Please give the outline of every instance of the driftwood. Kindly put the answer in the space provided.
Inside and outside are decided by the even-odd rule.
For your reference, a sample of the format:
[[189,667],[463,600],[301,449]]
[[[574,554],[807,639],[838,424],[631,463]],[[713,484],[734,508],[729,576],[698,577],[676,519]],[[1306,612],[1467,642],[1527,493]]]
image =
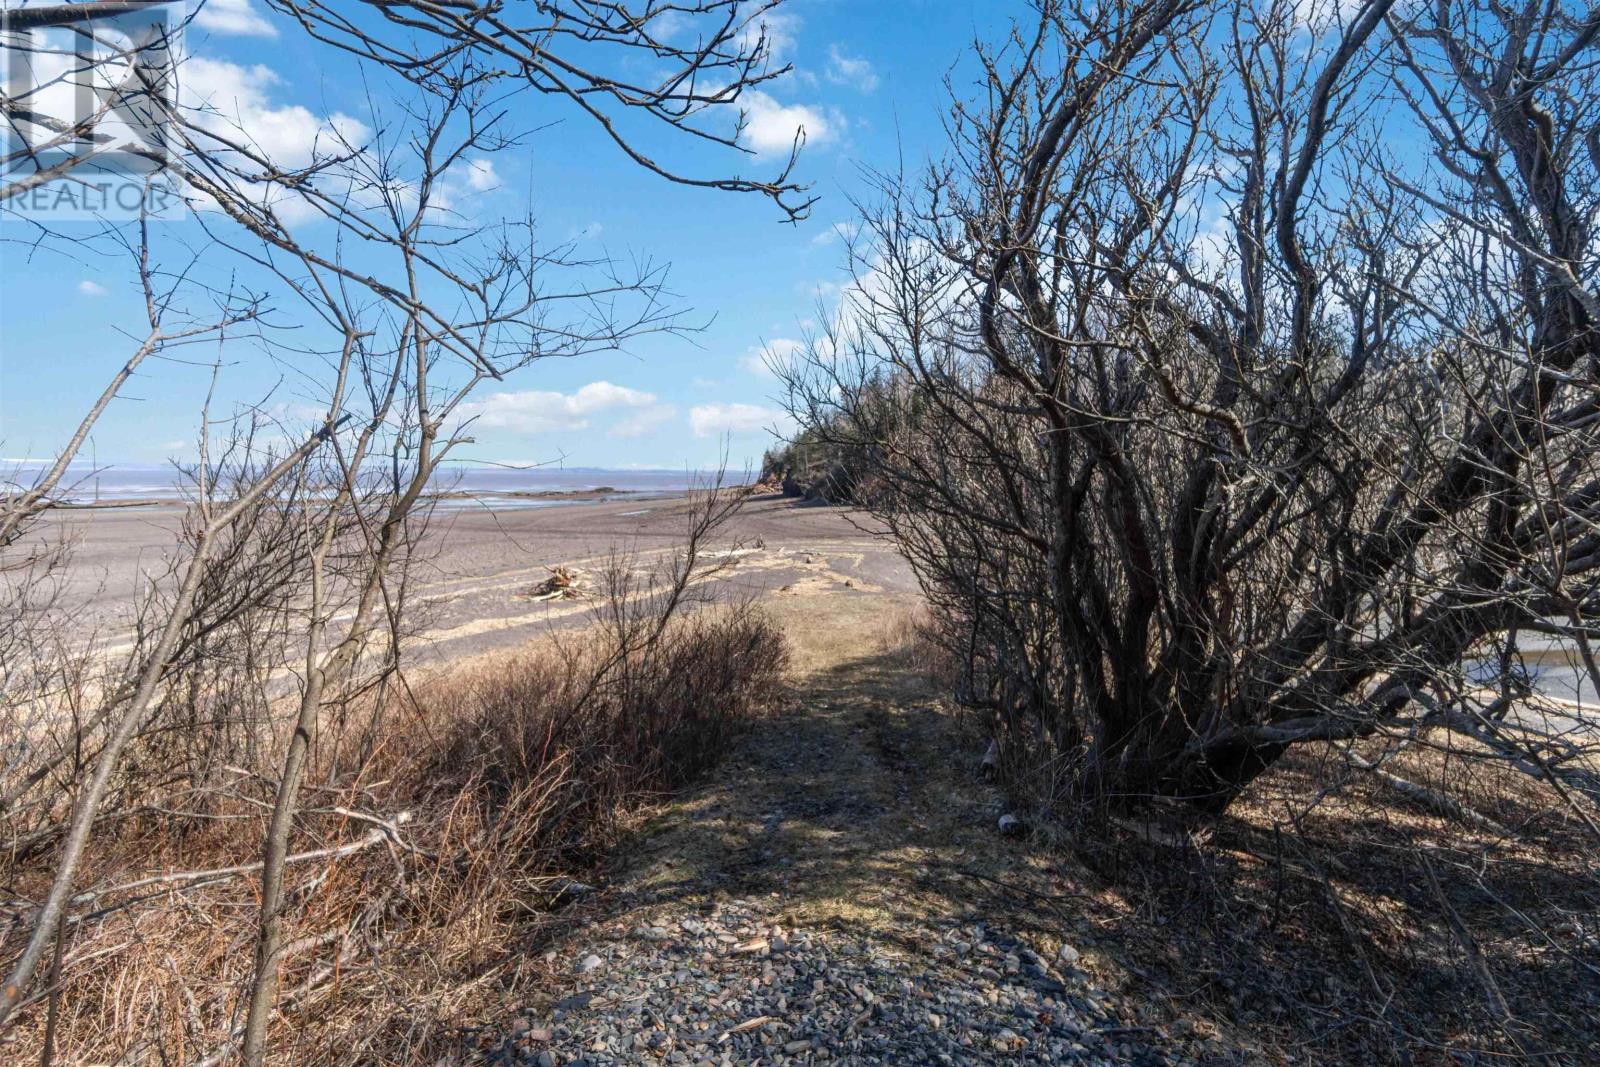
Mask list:
[[560,565],[549,568],[550,576],[532,588],[527,595],[528,599],[536,601],[548,601],[580,598],[589,595],[593,589],[593,584],[585,571]]

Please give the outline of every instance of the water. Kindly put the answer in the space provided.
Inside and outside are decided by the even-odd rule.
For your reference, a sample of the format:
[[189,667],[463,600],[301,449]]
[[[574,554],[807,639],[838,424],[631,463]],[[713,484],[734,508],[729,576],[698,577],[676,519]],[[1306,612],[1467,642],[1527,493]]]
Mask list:
[[[1596,693],[1593,680],[1578,649],[1571,643],[1552,638],[1542,638],[1531,641],[1524,636],[1520,653],[1521,664],[1534,690],[1543,695],[1584,709],[1590,715],[1600,706],[1600,694]],[[1498,658],[1470,659],[1466,665],[1468,679],[1487,685],[1497,683],[1499,664]]]
[[[709,484],[716,472],[660,469],[547,468],[517,469],[498,467],[451,466],[440,471],[432,483],[437,491],[450,494],[441,505],[447,507],[485,506],[499,508],[552,506],[566,501],[539,498],[532,494],[599,493],[606,497],[655,496],[671,495]],[[60,498],[71,504],[159,502],[183,498],[185,479],[170,465],[115,464],[98,467],[75,463],[57,491]],[[36,463],[0,464],[0,494],[31,485],[44,468]],[[731,474],[724,480],[735,485],[748,479],[739,474]]]

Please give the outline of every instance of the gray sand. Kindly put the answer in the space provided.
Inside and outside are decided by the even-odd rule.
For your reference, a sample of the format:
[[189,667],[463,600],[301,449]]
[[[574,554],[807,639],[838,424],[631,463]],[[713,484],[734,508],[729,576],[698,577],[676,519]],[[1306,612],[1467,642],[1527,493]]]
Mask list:
[[[557,564],[598,569],[613,551],[633,551],[643,566],[682,543],[688,505],[682,497],[575,503],[524,509],[465,508],[436,514],[410,596],[421,631],[417,648],[423,659],[456,658],[512,646],[556,625],[583,621],[591,605],[581,601],[534,602],[525,595]],[[810,505],[770,495],[753,497],[717,543],[720,549],[741,542],[737,564],[720,579],[731,594],[782,595],[824,592],[858,595],[915,590],[909,570],[888,543],[864,528],[868,520],[848,509]],[[84,633],[96,632],[113,647],[126,629],[137,588],[150,577],[165,574],[183,511],[164,506],[58,511],[44,526],[45,537],[70,536],[76,543],[72,564],[64,577],[63,601]]]

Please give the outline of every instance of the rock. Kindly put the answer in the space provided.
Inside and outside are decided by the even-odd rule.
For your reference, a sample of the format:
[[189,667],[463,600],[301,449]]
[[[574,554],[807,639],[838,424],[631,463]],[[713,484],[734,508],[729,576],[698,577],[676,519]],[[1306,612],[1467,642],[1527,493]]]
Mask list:
[[1064,943],[1058,951],[1058,956],[1063,962],[1069,966],[1076,966],[1081,959],[1081,955],[1077,949],[1071,945]]
[[598,955],[590,954],[581,961],[578,966],[579,973],[586,974],[594,972],[603,966],[603,960]]
[[783,1047],[785,1054],[792,1055],[809,1050],[812,1046],[812,1042],[808,1039],[798,1039],[787,1042]]
[[537,1067],[556,1067],[557,1061],[555,1055],[550,1050],[546,1050],[539,1053],[534,1062]]
[[1026,828],[1022,820],[1012,813],[1005,813],[998,819],[998,830],[1003,836],[1012,837],[1019,837],[1024,833]]

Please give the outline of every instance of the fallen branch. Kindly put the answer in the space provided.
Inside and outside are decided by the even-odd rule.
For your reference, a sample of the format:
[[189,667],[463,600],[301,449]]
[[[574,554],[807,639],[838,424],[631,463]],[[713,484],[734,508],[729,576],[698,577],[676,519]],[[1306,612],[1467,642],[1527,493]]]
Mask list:
[[1353,765],[1372,774],[1400,794],[1423,805],[1438,814],[1457,819],[1501,837],[1509,838],[1514,835],[1507,827],[1446,795],[1439,791],[1394,774],[1382,768],[1379,763],[1368,760],[1352,752],[1348,754]]
[[[254,873],[262,868],[262,861],[256,861],[247,864],[196,871],[176,872],[144,878],[105,889],[87,891],[72,898],[74,904],[90,903],[106,895],[162,884],[214,880]],[[284,859],[287,864],[339,857],[356,853],[390,839],[394,828],[386,824],[370,831],[360,839],[342,845],[292,854]],[[410,820],[411,813],[402,811],[393,821],[395,827]]]

